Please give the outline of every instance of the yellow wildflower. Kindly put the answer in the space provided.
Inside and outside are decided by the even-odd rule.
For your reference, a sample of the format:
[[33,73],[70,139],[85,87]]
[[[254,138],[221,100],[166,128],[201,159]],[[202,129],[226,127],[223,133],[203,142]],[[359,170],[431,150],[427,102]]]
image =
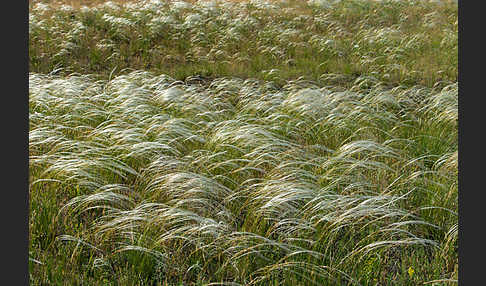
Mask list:
[[411,279],[414,273],[414,269],[410,266],[408,270],[408,273],[409,275]]

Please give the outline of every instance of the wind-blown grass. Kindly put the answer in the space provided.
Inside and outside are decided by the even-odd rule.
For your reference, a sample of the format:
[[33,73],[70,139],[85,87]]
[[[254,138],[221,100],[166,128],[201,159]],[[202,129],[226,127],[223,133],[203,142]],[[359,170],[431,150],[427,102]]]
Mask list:
[[457,281],[457,83],[433,88],[420,86],[389,88],[379,83],[364,86],[362,77],[348,90],[333,86],[322,87],[305,80],[288,81],[280,87],[271,82],[227,77],[205,82],[179,81],[167,75],[158,75],[144,71],[135,71],[106,80],[84,75],[57,76],[34,73],[29,74],[29,150],[31,207],[30,214],[30,271],[32,285],[61,283],[170,285],[177,283],[192,285],[409,285],[437,281]]
[[331,1],[102,1],[29,1],[29,265],[31,285],[61,284],[114,285],[413,285],[457,282],[458,260],[458,161],[457,4],[453,1],[375,1],[353,0]]

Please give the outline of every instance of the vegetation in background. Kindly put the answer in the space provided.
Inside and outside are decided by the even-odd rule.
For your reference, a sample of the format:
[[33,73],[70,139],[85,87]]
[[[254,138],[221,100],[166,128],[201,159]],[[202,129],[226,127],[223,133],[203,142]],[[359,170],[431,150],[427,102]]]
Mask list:
[[29,18],[30,53],[29,96],[29,272],[31,285],[457,285],[458,257],[458,162],[457,5],[410,1],[229,1],[207,2],[125,1],[104,3],[94,0],[91,6],[33,1]]
[[212,78],[227,76],[272,80],[282,85],[287,81],[301,78],[324,83],[330,78],[341,85],[350,84],[359,76],[369,76],[393,86],[400,84],[432,86],[438,81],[457,82],[457,5],[446,1],[440,4],[423,1],[336,1],[332,5],[325,1],[287,1],[207,1],[189,2],[152,1],[116,3],[108,2],[91,6],[48,5],[39,2],[31,3],[29,19],[29,67],[31,72],[49,73],[56,69],[66,75],[74,72],[98,74],[106,79],[110,74],[126,73],[126,69],[145,70],[173,75],[179,81],[196,74]]

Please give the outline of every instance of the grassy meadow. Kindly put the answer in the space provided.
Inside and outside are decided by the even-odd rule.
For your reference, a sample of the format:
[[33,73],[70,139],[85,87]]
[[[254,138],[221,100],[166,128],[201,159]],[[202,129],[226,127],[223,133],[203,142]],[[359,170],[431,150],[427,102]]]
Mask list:
[[29,5],[29,270],[30,285],[458,285],[458,159],[457,4],[450,1],[297,0],[133,1],[63,1],[30,0]]

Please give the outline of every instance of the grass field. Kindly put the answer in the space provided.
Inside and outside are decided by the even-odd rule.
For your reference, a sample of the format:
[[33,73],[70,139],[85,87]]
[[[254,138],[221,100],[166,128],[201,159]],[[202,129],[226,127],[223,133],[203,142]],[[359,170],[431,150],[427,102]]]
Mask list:
[[458,285],[458,160],[457,5],[452,2],[343,0],[339,1],[112,1],[29,1],[29,272],[31,285]]

